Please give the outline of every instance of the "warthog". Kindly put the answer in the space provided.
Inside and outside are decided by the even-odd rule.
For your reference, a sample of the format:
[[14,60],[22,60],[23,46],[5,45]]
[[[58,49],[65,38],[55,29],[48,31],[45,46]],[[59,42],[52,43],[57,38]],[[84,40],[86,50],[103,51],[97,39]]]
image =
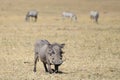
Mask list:
[[69,18],[74,21],[78,20],[77,19],[77,17],[74,13],[68,12],[64,12],[62,13],[63,19],[65,18]]
[[90,18],[94,20],[95,20],[96,23],[98,23],[99,13],[98,11],[91,11],[90,14]]
[[30,20],[30,16],[32,19],[33,17],[35,22],[36,22],[38,17],[38,12],[36,10],[33,10],[29,11],[26,15],[26,21]]
[[[58,71],[58,67],[63,63],[62,56],[62,52],[63,54],[62,48],[63,48],[65,44],[59,44],[57,43],[51,44],[46,40],[38,40],[35,44],[35,55],[34,60],[35,58],[34,63],[34,72],[36,72],[36,65],[38,60],[40,59],[42,62],[44,66],[45,71],[51,73],[55,72],[56,74]],[[56,70],[52,70],[51,68],[51,65],[54,65],[55,69]],[[47,63],[48,67],[46,65]]]

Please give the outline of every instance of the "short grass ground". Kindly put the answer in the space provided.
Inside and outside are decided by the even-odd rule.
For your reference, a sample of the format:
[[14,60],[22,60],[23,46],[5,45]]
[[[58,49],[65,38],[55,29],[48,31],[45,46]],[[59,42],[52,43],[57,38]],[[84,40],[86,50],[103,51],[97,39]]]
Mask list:
[[[33,0],[1,0],[0,5],[0,80],[119,80],[120,78],[120,1],[118,0],[62,0]],[[64,72],[61,74],[53,74],[45,73],[43,66],[41,62],[38,63],[37,68],[37,72],[35,73],[33,72],[34,52],[34,45],[35,41],[41,39],[45,39],[51,42],[65,43],[66,44],[64,49],[66,60],[60,67],[60,71]],[[26,12],[32,9],[35,9],[39,11],[39,17],[37,22],[26,22],[25,19]],[[79,17],[77,22],[70,21],[70,19],[62,20],[61,13],[64,11],[70,11],[75,13]],[[92,10],[99,10],[100,14],[99,24],[96,24],[89,19],[89,12]]]

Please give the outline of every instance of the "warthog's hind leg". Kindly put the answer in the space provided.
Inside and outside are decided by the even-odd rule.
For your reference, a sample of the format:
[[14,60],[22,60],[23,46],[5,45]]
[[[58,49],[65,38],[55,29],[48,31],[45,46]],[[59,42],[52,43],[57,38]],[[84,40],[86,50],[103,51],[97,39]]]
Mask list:
[[47,64],[43,62],[44,68],[47,73],[48,71],[48,70],[46,65]]
[[32,71],[36,72],[36,65],[38,60],[38,56],[35,54],[34,66],[34,70]]

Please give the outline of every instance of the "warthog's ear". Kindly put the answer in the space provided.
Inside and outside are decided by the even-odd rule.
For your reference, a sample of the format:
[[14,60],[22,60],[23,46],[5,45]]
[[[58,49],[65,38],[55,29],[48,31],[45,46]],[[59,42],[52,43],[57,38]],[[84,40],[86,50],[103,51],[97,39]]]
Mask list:
[[61,48],[64,48],[65,44],[63,44],[65,43],[61,44]]

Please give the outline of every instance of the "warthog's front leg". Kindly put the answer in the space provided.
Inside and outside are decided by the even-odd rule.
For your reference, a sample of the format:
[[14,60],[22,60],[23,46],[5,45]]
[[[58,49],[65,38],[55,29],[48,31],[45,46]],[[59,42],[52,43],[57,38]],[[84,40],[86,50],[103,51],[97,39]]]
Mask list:
[[58,65],[53,66],[55,67],[55,73],[58,73]]
[[49,73],[53,73],[53,69],[52,71],[51,66],[52,65],[48,64],[48,69]]

